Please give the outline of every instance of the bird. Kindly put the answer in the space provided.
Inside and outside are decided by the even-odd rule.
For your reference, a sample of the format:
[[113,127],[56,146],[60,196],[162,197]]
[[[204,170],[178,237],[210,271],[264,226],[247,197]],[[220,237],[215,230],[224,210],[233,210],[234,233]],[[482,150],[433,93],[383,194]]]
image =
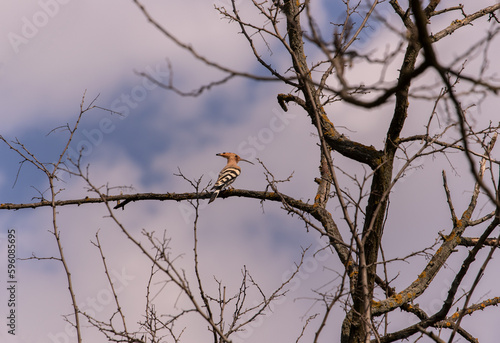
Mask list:
[[221,171],[218,176],[218,178],[211,190],[213,191],[209,204],[215,200],[222,189],[231,185],[240,174],[241,170],[237,163],[243,161],[253,164],[253,163],[240,157],[240,156],[234,153],[226,152],[216,154],[216,156],[227,158],[227,163],[225,167]]

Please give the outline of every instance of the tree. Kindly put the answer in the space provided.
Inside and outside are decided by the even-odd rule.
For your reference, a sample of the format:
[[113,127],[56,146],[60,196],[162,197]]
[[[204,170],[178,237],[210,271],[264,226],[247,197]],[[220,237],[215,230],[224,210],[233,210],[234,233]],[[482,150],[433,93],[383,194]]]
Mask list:
[[[222,17],[238,28],[261,67],[257,72],[239,71],[206,57],[190,44],[179,39],[138,1],[134,2],[147,19],[167,38],[204,65],[221,73],[221,77],[190,91],[181,90],[172,80],[165,83],[144,72],[144,77],[164,88],[184,96],[197,96],[236,78],[244,78],[259,82],[271,82],[286,86],[289,92],[275,94],[282,110],[296,105],[310,120],[317,134],[319,162],[314,201],[299,199],[282,192],[280,183],[290,180],[278,180],[264,162],[259,161],[266,175],[267,187],[263,190],[227,190],[220,193],[218,198],[243,197],[279,203],[284,212],[301,220],[307,229],[328,238],[328,249],[342,263],[333,289],[313,293],[322,307],[322,312],[305,318],[297,340],[327,341],[333,338],[322,335],[328,325],[342,325],[340,341],[345,342],[391,342],[406,339],[417,340],[424,335],[437,342],[453,342],[456,335],[475,343],[474,332],[461,324],[464,317],[499,303],[498,295],[474,303],[473,294],[500,241],[494,234],[499,222],[498,160],[492,157],[500,124],[491,122],[485,124],[473,116],[473,108],[498,91],[498,80],[490,77],[489,50],[498,34],[497,3],[471,12],[463,5],[446,7],[439,1],[400,3],[396,1],[374,1],[365,8],[362,2],[343,1],[334,5],[336,10],[343,6],[342,18],[328,18],[331,24],[318,23],[316,4],[310,1],[256,1],[240,10],[241,3],[233,0],[229,6],[215,7]],[[35,165],[49,180],[50,197],[33,203],[2,204],[1,209],[14,210],[47,206],[52,208],[53,234],[58,246],[58,259],[64,267],[74,312],[71,320],[78,331],[78,341],[82,341],[81,320],[86,319],[112,341],[135,342],[181,341],[184,330],[177,327],[194,313],[208,329],[214,342],[232,342],[236,335],[262,316],[285,294],[303,266],[306,249],[293,272],[274,290],[266,292],[243,266],[239,291],[233,295],[226,294],[225,285],[214,275],[218,288],[215,294],[207,290],[197,254],[199,207],[211,194],[201,177],[192,181],[179,170],[178,176],[194,188],[192,192],[159,194],[155,193],[112,194],[115,188],[96,186],[82,160],[82,150],[78,158],[67,157],[73,136],[86,112],[98,108],[94,100],[87,104],[83,98],[76,124],[62,128],[70,134],[58,162],[45,164],[19,141],[1,140],[23,158],[21,162]],[[146,291],[146,309],[140,327],[131,329],[108,271],[105,256],[97,234],[95,242],[116,301],[116,310],[109,319],[97,318],[79,308],[69,266],[65,258],[56,220],[58,207],[100,202],[119,229],[152,263]],[[449,226],[438,236],[435,244],[419,251],[405,243],[405,254],[387,260],[381,246],[388,225],[395,214],[391,211],[390,200],[397,192],[397,185],[418,168],[421,160],[427,156],[448,160],[454,169],[469,170],[474,182],[468,186],[468,203],[464,210],[456,206],[456,195],[450,190],[446,173],[442,172],[443,188],[434,191],[445,195],[448,208]],[[170,250],[170,238],[144,230],[144,241],[133,235],[119,219],[115,211],[128,208],[130,203],[144,200],[166,200],[185,201],[192,205],[194,242],[193,274],[188,276]],[[350,138],[350,133],[335,121],[338,103],[372,111],[381,107],[391,115],[388,125],[376,142]],[[437,311],[426,312],[417,305],[419,297],[431,292],[436,275],[456,259],[460,260],[460,268],[447,289],[447,294]],[[151,292],[159,277],[182,292],[183,305],[166,313],[159,312]],[[426,262],[415,280],[396,289],[388,272],[395,261],[406,261],[416,256]],[[76,176],[97,196],[59,201],[58,175],[61,171]],[[487,32],[477,32],[479,39],[469,46],[461,46],[454,56],[443,58],[442,44],[464,30],[476,30],[475,23],[490,22]],[[368,50],[361,44],[373,25],[381,25],[380,32],[388,35],[388,49]],[[352,80],[350,70],[363,67],[378,75],[371,84]],[[401,328],[390,324],[403,310],[417,322]],[[334,308],[345,308],[345,315],[341,324],[330,318]],[[475,258],[486,251],[482,266],[473,271]],[[472,285],[461,294],[465,276],[474,278]],[[486,201],[487,214],[478,209],[478,203]],[[454,20],[442,29],[442,18]],[[465,257],[455,252],[471,247]],[[467,235],[471,228],[477,228],[476,237]],[[418,125],[408,128],[410,120]],[[314,334],[305,335],[314,326]]]

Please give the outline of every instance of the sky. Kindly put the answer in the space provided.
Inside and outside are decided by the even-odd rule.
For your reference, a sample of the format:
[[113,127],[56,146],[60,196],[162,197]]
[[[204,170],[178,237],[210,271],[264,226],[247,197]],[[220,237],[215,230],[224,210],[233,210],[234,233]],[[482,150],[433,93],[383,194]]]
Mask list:
[[[304,113],[294,105],[285,114],[276,101],[276,94],[291,90],[279,83],[258,83],[238,77],[195,98],[178,96],[137,75],[144,71],[164,83],[171,77],[178,87],[188,92],[207,82],[221,77],[220,73],[197,62],[154,28],[131,1],[4,0],[0,5],[0,101],[3,113],[0,134],[8,140],[18,139],[45,164],[57,161],[68,137],[65,125],[74,126],[82,105],[86,107],[92,103],[99,107],[85,112],[67,154],[74,156],[83,148],[83,163],[89,166],[89,176],[95,185],[128,186],[122,192],[190,192],[193,187],[176,175],[180,171],[190,180],[202,178],[202,186],[213,180],[226,161],[215,154],[230,150],[253,162],[260,158],[277,179],[286,179],[293,173],[292,181],[280,184],[280,191],[305,201],[314,197],[319,156],[314,128]],[[326,244],[315,231],[307,231],[299,219],[286,215],[279,205],[240,198],[230,198],[202,204],[198,226],[199,257],[207,290],[217,292],[214,276],[228,285],[228,292],[236,293],[244,266],[266,291],[278,286],[300,260],[300,251],[309,247],[305,265],[291,291],[235,341],[260,342],[279,337],[279,341],[294,341],[300,333],[301,318],[321,310],[306,300],[314,294],[310,291],[334,279],[341,268],[335,255],[311,254]],[[58,208],[58,222],[65,253],[71,270],[79,305],[105,321],[114,309],[99,252],[94,244],[98,234],[130,327],[134,327],[144,313],[145,288],[151,264],[120,231],[100,204]],[[443,191],[437,192],[429,200],[428,191],[442,188],[441,169],[447,169],[458,209],[463,209],[471,189],[467,168],[454,170],[446,159],[427,158],[395,188],[383,246],[388,259],[408,253],[401,240],[412,242],[411,252],[432,245],[440,232],[451,228]],[[66,278],[60,263],[50,260],[17,260],[17,335],[9,335],[3,324],[0,334],[1,342],[75,342],[74,333],[61,315],[72,313]],[[147,10],[176,36],[194,47],[204,56],[239,70],[264,74],[235,23],[222,20],[214,6],[229,6],[229,0],[208,1],[187,0],[162,2],[144,1]],[[133,203],[115,214],[134,236],[143,241],[142,229],[170,237],[173,256],[180,255],[179,267],[192,272],[193,212],[187,203],[161,202]],[[23,258],[57,256],[57,250],[51,228],[50,208],[0,212],[0,272],[5,276],[8,230],[15,230],[17,256]],[[0,203],[25,203],[49,197],[45,175],[31,165],[21,165],[19,156],[3,144],[0,148]],[[391,105],[366,111],[339,102],[327,107],[338,126],[353,139],[382,148],[384,129],[390,119]],[[382,55],[386,46],[397,44],[395,35],[374,22],[356,47]],[[432,310],[439,302],[461,263],[458,258],[439,274],[432,292],[418,300],[422,308]],[[246,189],[265,190],[266,182],[261,165],[241,164],[243,170],[234,187]],[[427,261],[413,258],[410,264],[397,261],[389,272],[398,288],[406,286]],[[62,172],[59,199],[92,197],[82,180]],[[325,1],[315,4],[317,22],[327,35],[329,21],[341,18],[337,6]],[[429,104],[416,100],[410,105],[407,134],[422,129],[421,111],[429,111]],[[158,281],[158,308],[172,309],[178,299],[178,291]],[[497,120],[495,98],[488,98],[481,107],[473,109],[479,123]],[[379,74],[365,64],[348,71],[352,81],[376,82]],[[277,48],[270,53],[261,45],[263,55],[283,71],[290,65],[284,52]],[[497,280],[487,275],[476,292],[477,296],[498,297]],[[440,59],[450,62],[460,51],[451,38],[439,45]],[[476,323],[498,323],[498,312],[491,308],[464,322],[472,326]],[[469,30],[457,33],[457,39],[465,42],[485,33],[488,25],[484,20]],[[83,329],[84,341],[106,342],[101,333],[87,326]],[[186,342],[206,339],[206,331],[192,329],[183,334]],[[5,318],[8,314],[6,282],[0,292],[0,312]],[[236,1],[247,18],[260,21],[246,1]],[[339,337],[339,320],[332,321],[323,337]],[[414,320],[402,316],[393,324],[396,329]],[[435,31],[452,21],[447,17],[432,24]],[[489,2],[483,1],[467,5],[469,13]],[[450,157],[455,166],[465,167],[459,156]],[[498,45],[490,47],[490,56],[498,55]],[[494,336],[475,331],[485,341]],[[435,75],[427,75],[421,82],[431,82]],[[341,219],[339,208],[331,208],[334,215]],[[471,61],[470,72],[477,70],[477,62]],[[342,317],[342,309],[336,309],[333,317]],[[335,162],[351,164],[335,155]],[[190,328],[200,321],[193,316]],[[491,73],[498,73],[498,66],[492,66]],[[494,260],[488,268],[499,267]]]

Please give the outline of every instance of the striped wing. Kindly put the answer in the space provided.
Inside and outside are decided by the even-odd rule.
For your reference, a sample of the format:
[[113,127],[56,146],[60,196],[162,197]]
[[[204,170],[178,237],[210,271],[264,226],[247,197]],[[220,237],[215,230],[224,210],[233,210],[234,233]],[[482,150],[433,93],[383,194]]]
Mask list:
[[240,169],[230,166],[228,167],[223,169],[220,173],[217,180],[212,189],[220,190],[232,184],[236,178],[240,175],[241,171]]
[[240,175],[241,171],[240,169],[232,166],[226,166],[220,173],[216,182],[212,188],[214,191],[209,202],[210,203],[214,201],[222,189],[232,184],[236,178]]

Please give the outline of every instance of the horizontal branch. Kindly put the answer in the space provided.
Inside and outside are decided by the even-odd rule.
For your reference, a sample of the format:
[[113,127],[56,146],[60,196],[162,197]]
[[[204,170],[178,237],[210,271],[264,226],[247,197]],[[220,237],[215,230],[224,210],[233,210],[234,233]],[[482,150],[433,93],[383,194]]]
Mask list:
[[[474,246],[478,243],[479,239],[480,238],[462,237],[461,237],[459,245],[469,247]],[[494,238],[487,238],[483,243],[484,246],[495,246],[500,249],[500,247],[498,240],[499,239]]]
[[[116,195],[105,196],[104,198],[95,198],[87,197],[79,199],[63,200],[54,201],[54,207],[73,205],[79,206],[85,204],[102,203],[105,201],[110,202],[117,201],[115,209],[122,208],[127,204],[131,202],[146,200],[151,200],[168,201],[166,200],[182,201],[198,199],[209,199],[213,192],[206,192],[200,193],[193,192],[189,193],[143,193]],[[309,212],[313,210],[313,206],[300,201],[283,194],[278,194],[274,192],[255,191],[234,189],[232,190],[226,190],[219,193],[218,198],[239,197],[243,197],[282,202],[283,199],[290,205],[296,208]],[[34,209],[40,207],[52,207],[52,201],[48,200],[43,200],[38,202],[14,204],[15,203],[4,203],[0,204],[0,210],[15,210],[31,208]]]
[[376,149],[373,145],[368,146],[349,139],[342,134],[340,134],[335,130],[330,127],[326,127],[327,129],[323,131],[326,143],[333,149],[344,156],[359,162],[366,164],[373,169],[379,168],[383,160],[383,152]]
[[[353,268],[354,264],[350,263],[350,250],[348,245],[344,241],[330,213],[324,208],[298,200],[282,193],[273,192],[232,189],[219,192],[218,198],[241,197],[279,202],[309,214],[321,223],[326,230],[320,234],[326,235],[330,238],[330,242],[338,254],[341,261],[349,268]],[[142,193],[104,196],[96,198],[85,197],[81,199],[63,200],[54,201],[54,207],[76,205],[91,204],[109,202],[117,202],[113,209],[124,208],[127,203],[146,200],[167,201],[186,201],[198,199],[210,199],[212,192],[192,193]],[[17,210],[31,208],[48,207],[52,207],[52,202],[47,200],[43,200],[38,202],[17,204],[9,203],[4,203],[0,204],[0,210]]]
[[423,142],[423,141],[446,148],[450,148],[462,151],[464,152],[467,151],[472,155],[486,159],[489,162],[496,164],[500,164],[500,161],[497,160],[485,154],[475,152],[471,150],[466,150],[462,145],[454,143],[450,143],[438,140],[431,136],[427,134],[420,135],[415,135],[403,138],[401,138],[397,143],[412,142]]

